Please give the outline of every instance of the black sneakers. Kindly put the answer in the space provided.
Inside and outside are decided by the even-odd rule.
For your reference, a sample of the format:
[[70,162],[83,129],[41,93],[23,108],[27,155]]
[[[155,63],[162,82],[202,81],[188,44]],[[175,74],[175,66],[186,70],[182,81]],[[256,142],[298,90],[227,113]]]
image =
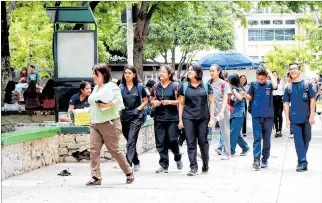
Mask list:
[[209,167],[208,163],[204,163],[202,167],[202,171],[203,173],[207,173],[209,169]]

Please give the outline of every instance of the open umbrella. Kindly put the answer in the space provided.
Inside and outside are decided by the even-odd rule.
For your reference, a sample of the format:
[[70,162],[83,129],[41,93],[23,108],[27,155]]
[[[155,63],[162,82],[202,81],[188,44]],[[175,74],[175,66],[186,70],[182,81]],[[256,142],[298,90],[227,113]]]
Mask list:
[[202,68],[206,70],[209,69],[212,64],[216,64],[220,66],[221,68],[225,70],[242,69],[246,69],[250,68],[251,69],[255,69],[259,67],[261,63],[248,56],[241,53],[235,52],[218,52],[220,53],[210,54],[200,59],[198,62],[202,67]]

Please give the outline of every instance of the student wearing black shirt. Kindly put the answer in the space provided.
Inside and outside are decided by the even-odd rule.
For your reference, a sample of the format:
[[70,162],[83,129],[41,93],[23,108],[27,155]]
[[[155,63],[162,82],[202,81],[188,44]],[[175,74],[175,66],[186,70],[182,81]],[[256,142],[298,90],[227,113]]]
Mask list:
[[308,163],[306,157],[306,156],[311,138],[311,127],[315,122],[314,116],[315,114],[316,93],[313,89],[312,83],[308,83],[301,79],[300,72],[300,66],[295,63],[289,65],[290,74],[292,78],[292,82],[288,84],[286,88],[285,88],[283,100],[287,127],[290,127],[292,132],[294,133],[294,138],[295,146],[298,158],[298,164],[296,170],[298,172],[308,171],[307,167]]
[[156,143],[156,147],[159,153],[160,157],[159,163],[161,167],[156,170],[156,173],[168,173],[169,159],[168,153],[169,147],[174,155],[174,159],[176,162],[178,170],[181,170],[183,166],[181,159],[181,155],[179,149],[178,140],[179,136],[178,121],[179,121],[177,105],[178,105],[178,98],[179,84],[173,81],[173,77],[175,73],[172,67],[168,65],[160,66],[160,71],[159,76],[161,81],[153,86],[151,94],[152,98],[152,104],[155,109],[154,124]]
[[189,160],[191,169],[187,175],[192,177],[198,173],[197,154],[197,140],[201,152],[201,156],[203,163],[202,172],[207,172],[209,168],[208,164],[209,160],[209,145],[207,137],[208,128],[213,128],[214,124],[214,103],[213,90],[210,84],[206,82],[202,81],[203,73],[202,67],[197,64],[192,64],[188,66],[187,81],[179,91],[179,129],[183,128],[186,136]]
[[147,93],[142,83],[141,84],[135,68],[133,65],[129,65],[124,68],[123,72],[122,81],[120,85],[123,101],[125,108],[121,111],[120,120],[121,118],[122,128],[123,134],[127,141],[127,146],[126,158],[131,167],[133,162],[134,165],[134,171],[138,171],[140,168],[140,161],[137,153],[136,146],[140,129],[142,125],[143,114],[142,110],[144,109],[148,102]]

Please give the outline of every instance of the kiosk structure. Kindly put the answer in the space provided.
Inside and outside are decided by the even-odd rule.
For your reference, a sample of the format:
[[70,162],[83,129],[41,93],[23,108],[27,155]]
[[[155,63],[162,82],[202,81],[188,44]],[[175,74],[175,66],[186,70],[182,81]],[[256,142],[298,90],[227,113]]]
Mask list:
[[[79,83],[84,80],[87,81],[92,81],[92,67],[98,62],[97,25],[91,9],[88,5],[87,7],[46,7],[46,10],[54,25],[53,41],[54,69],[54,80],[61,85],[55,88],[56,98],[56,122],[58,122],[58,118],[59,112],[68,110],[69,102],[70,97],[79,91]],[[88,29],[74,30],[69,26],[61,26],[65,24],[73,25],[78,24],[88,24]]]

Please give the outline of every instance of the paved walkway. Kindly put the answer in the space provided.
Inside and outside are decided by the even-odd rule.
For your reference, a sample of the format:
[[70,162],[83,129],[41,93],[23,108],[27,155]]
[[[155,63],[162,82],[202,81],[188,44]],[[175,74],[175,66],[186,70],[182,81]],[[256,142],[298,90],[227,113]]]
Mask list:
[[[213,151],[218,141],[218,135],[213,141],[211,148],[210,170],[208,174],[200,174],[194,177],[188,177],[186,174],[189,168],[186,147],[183,148],[184,156],[184,167],[182,171],[177,170],[172,160],[168,174],[155,174],[155,170],[158,166],[158,154],[154,150],[140,156],[142,166],[141,170],[135,174],[136,181],[130,185],[125,184],[125,177],[114,162],[101,164],[103,179],[102,186],[88,187],[84,185],[90,178],[89,164],[84,163],[70,164],[58,164],[50,166],[2,181],[2,201],[6,203],[61,203],[87,203],[91,202],[96,203],[121,203],[130,202],[151,203],[160,202],[164,203],[185,202],[250,203],[301,203],[305,202],[316,203],[322,203],[322,130],[321,117],[317,118],[317,122],[313,129],[313,137],[308,154],[309,168],[308,172],[299,173],[295,171],[297,159],[293,140],[286,137],[280,138],[272,138],[271,156],[269,160],[269,168],[255,172],[251,167],[252,161],[252,152],[245,157],[236,156],[227,161],[221,161],[219,156]],[[64,177],[56,176],[64,168],[70,168],[72,176]],[[245,139],[251,145],[253,137],[249,136]],[[237,149],[237,155],[242,150]]]

